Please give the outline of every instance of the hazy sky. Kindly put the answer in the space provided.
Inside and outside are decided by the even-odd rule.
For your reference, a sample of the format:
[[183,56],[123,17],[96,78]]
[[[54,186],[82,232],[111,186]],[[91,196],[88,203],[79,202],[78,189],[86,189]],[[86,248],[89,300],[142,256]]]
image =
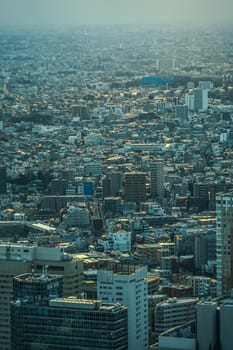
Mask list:
[[4,25],[39,24],[43,25],[52,24],[108,24],[137,23],[155,23],[166,22],[171,24],[176,23],[183,23],[194,22],[198,23],[213,22],[219,23],[233,20],[233,0],[0,0],[0,24]]

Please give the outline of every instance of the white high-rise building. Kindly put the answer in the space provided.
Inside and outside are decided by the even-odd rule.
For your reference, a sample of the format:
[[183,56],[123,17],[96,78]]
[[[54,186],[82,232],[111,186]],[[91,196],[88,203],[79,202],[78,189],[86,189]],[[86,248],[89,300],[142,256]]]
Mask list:
[[189,112],[190,111],[194,111],[194,95],[189,93],[188,92],[185,96],[185,105],[189,106],[188,107]]
[[145,266],[141,267],[129,265],[117,265],[114,271],[106,270],[98,270],[97,275],[97,298],[105,302],[111,302],[119,303],[128,307],[128,350],[148,350],[148,289],[146,280],[147,274],[147,267]]
[[188,91],[190,92],[185,95],[185,103],[188,107],[189,112],[190,111],[194,111],[198,112],[200,110],[204,111],[208,109],[208,89],[195,88],[195,89]]
[[226,294],[228,294],[233,287],[233,263],[232,259],[233,241],[233,191],[228,193],[222,193],[216,196],[216,242],[217,274],[217,295],[220,296]]

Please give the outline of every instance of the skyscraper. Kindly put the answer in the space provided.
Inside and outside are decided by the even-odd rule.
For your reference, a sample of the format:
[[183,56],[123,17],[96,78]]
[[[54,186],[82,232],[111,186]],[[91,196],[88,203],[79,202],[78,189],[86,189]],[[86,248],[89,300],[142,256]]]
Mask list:
[[208,89],[195,88],[185,95],[185,103],[188,107],[188,110],[197,112],[200,110],[207,110],[208,108]]
[[233,192],[226,193],[222,193],[217,195],[216,200],[216,247],[217,271],[217,295],[220,296],[229,293],[233,286],[233,258],[232,254],[233,248]]
[[7,190],[7,188],[6,181],[7,183],[6,174],[6,167],[1,166],[0,169],[0,195],[3,194],[5,194]]
[[117,302],[128,307],[128,350],[148,350],[148,344],[148,290],[146,278],[147,276],[147,267],[142,267],[130,265],[116,265],[113,270],[98,270],[97,275],[97,298],[106,302]]
[[75,297],[62,298],[57,292],[59,288],[61,293],[59,277],[55,276],[25,274],[14,278],[14,294],[17,299],[11,303],[11,319],[12,349],[16,350],[35,349],[65,350],[69,349],[76,350],[104,350],[127,350],[127,307],[114,304],[104,304],[97,300],[92,300],[78,299]]
[[203,89],[197,88],[193,90],[194,96],[194,109],[195,111],[202,110],[207,110],[208,108],[208,91],[207,89]]
[[122,176],[121,172],[117,171],[115,171],[110,174],[111,186],[111,195],[114,196],[118,196],[122,189]]
[[109,177],[105,176],[102,179],[103,196],[103,198],[110,197],[111,195],[111,179]]
[[189,112],[190,111],[193,111],[194,109],[194,94],[192,93],[189,93],[185,94],[185,103],[188,107]]
[[44,265],[48,265],[48,272],[63,275],[63,295],[68,296],[72,295],[77,296],[81,295],[83,288],[83,264],[80,260],[73,258],[69,255],[64,253],[64,250],[59,247],[44,247],[30,246],[22,244],[14,244],[2,243],[0,246],[0,292],[0,350],[10,350],[10,301],[12,300],[13,292],[13,287],[12,280],[14,276],[35,270],[36,273],[41,273]]
[[197,304],[197,343],[199,350],[219,350],[217,349],[226,350],[231,350],[233,341],[232,323],[231,321],[233,317],[233,300],[231,296],[227,296],[225,297],[219,298],[214,301],[205,302],[201,302]]
[[204,302],[202,303],[198,303],[196,308],[197,316],[197,335],[198,349],[201,350],[205,350],[207,349],[214,350],[217,342],[217,303],[215,302]]
[[176,105],[175,108],[175,118],[180,122],[184,122],[188,120],[188,106],[186,105]]
[[129,172],[125,173],[125,200],[129,202],[140,203],[140,202],[144,202],[146,199],[146,173],[138,171],[133,171],[135,172]]
[[153,162],[151,162],[150,167],[150,187],[151,197],[154,198],[160,198],[160,200],[163,196],[164,175],[164,166],[162,160],[156,160]]

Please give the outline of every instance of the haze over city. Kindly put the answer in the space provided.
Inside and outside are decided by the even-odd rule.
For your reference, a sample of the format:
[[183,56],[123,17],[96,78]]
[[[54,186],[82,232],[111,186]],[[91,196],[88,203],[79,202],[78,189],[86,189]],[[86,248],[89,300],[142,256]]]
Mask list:
[[225,23],[233,20],[233,2],[230,0],[146,0],[142,1],[138,0],[39,0],[0,0],[0,21],[1,25],[74,25],[84,24],[88,25],[131,24],[157,24],[162,23],[171,24],[187,24]]

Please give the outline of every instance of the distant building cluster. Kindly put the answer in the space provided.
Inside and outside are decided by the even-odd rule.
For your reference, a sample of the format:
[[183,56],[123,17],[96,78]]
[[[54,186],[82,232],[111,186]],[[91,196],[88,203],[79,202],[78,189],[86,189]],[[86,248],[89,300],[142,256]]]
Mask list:
[[173,31],[168,28],[147,29],[81,28],[55,29],[48,32],[36,30],[2,30],[0,37],[0,289],[0,350],[46,349],[57,350],[104,350],[232,350],[232,337],[231,333],[233,276],[233,164],[233,90],[231,36],[228,30],[190,29]]

